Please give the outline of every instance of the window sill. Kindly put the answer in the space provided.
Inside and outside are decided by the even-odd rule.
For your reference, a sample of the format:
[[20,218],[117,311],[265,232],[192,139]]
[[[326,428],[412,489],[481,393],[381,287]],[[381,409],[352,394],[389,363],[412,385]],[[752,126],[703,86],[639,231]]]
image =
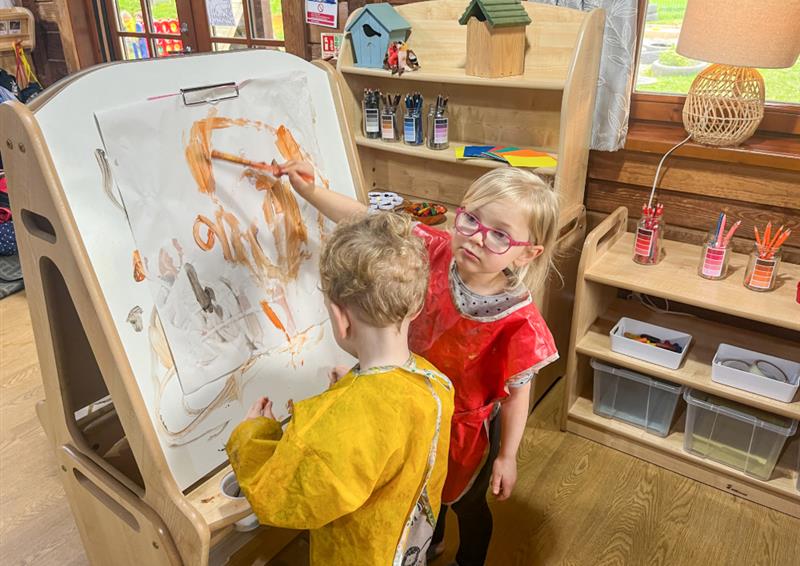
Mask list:
[[[767,132],[759,132],[739,146],[723,148],[702,145],[691,141],[675,151],[672,155],[714,161],[773,168],[785,170],[800,171],[800,136],[779,134]],[[630,122],[624,150],[659,154],[663,154],[685,138],[687,134],[682,125],[662,122],[634,120]]]

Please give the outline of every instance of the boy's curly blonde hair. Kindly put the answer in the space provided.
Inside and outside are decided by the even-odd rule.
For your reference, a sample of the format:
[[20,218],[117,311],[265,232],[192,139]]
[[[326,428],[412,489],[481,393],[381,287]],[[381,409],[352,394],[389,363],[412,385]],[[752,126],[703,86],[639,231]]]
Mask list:
[[550,184],[536,174],[528,170],[510,167],[493,169],[474,181],[465,194],[461,204],[466,210],[471,211],[491,202],[502,199],[523,210],[528,218],[527,225],[531,243],[544,247],[543,253],[526,266],[520,269],[513,270],[514,278],[510,283],[512,287],[518,282],[523,282],[534,292],[546,281],[554,262],[556,243],[559,231],[559,197]]
[[429,270],[427,254],[422,240],[412,234],[413,224],[409,218],[388,212],[377,212],[340,222],[322,250],[320,262],[321,289],[328,299],[335,304],[355,309],[360,319],[375,327],[399,326],[406,318],[419,312],[424,304],[428,282]]

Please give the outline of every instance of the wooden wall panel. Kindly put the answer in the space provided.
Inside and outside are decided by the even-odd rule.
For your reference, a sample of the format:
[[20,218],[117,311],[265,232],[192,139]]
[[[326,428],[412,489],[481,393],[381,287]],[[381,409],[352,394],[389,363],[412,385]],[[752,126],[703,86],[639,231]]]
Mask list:
[[[733,218],[743,220],[732,245],[736,251],[746,253],[752,250],[755,224],[762,228],[769,220],[775,225],[783,224],[793,229],[793,233],[785,245],[784,260],[800,264],[800,172],[791,169],[794,163],[786,162],[787,169],[673,155],[666,159],[658,187],[658,200],[665,205],[666,237],[698,244],[702,242],[708,230],[715,225],[719,213],[724,212]],[[633,230],[651,190],[657,165],[663,154],[655,151],[634,151],[629,149],[616,152],[591,152],[586,194],[586,204],[590,229],[609,213],[622,205],[629,210],[629,230]]]

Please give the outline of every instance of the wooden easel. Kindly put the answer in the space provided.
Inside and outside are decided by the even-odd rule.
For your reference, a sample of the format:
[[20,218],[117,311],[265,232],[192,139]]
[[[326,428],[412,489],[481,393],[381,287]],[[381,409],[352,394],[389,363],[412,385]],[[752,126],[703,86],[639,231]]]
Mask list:
[[[81,190],[73,180],[83,169],[74,164],[92,158],[93,147],[78,147],[79,140],[97,136],[90,104],[98,109],[113,104],[114,93],[137,100],[159,92],[175,92],[189,76],[241,81],[263,71],[266,75],[277,57],[307,74],[319,97],[329,96],[332,114],[341,115],[341,100],[335,75],[327,64],[313,65],[288,55],[263,50],[187,58],[106,65],[83,71],[42,94],[28,106],[13,102],[0,107],[3,154],[7,167],[18,239],[46,399],[37,406],[37,412],[54,451],[60,475],[91,564],[199,565],[253,562],[256,557],[267,561],[298,533],[263,526],[246,533],[234,531],[233,524],[251,512],[245,500],[226,498],[221,492],[221,480],[231,471],[228,465],[182,491],[171,474],[131,365],[136,361],[128,359],[104,289],[98,284],[97,269],[87,254],[86,237],[79,229],[69,200]],[[346,163],[358,193],[361,189],[361,169],[347,125],[334,116],[331,120],[340,128]],[[52,108],[73,107],[70,125],[59,125]],[[60,136],[65,128],[72,128],[73,148]],[[129,93],[115,84],[132,75]],[[96,95],[91,101],[79,94],[88,85]],[[146,68],[150,85],[141,85],[141,71]],[[96,164],[89,177],[97,184],[99,177]],[[107,86],[101,94],[97,85]]]

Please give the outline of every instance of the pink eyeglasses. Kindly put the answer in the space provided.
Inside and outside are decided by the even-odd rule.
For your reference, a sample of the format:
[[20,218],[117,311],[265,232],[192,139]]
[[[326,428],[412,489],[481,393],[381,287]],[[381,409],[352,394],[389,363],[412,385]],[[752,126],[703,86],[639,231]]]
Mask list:
[[461,234],[468,237],[480,232],[483,238],[483,246],[490,252],[499,255],[506,253],[511,247],[520,246],[531,246],[531,242],[525,242],[517,241],[512,238],[504,231],[485,226],[477,217],[466,211],[463,207],[459,207],[456,212],[455,229]]

